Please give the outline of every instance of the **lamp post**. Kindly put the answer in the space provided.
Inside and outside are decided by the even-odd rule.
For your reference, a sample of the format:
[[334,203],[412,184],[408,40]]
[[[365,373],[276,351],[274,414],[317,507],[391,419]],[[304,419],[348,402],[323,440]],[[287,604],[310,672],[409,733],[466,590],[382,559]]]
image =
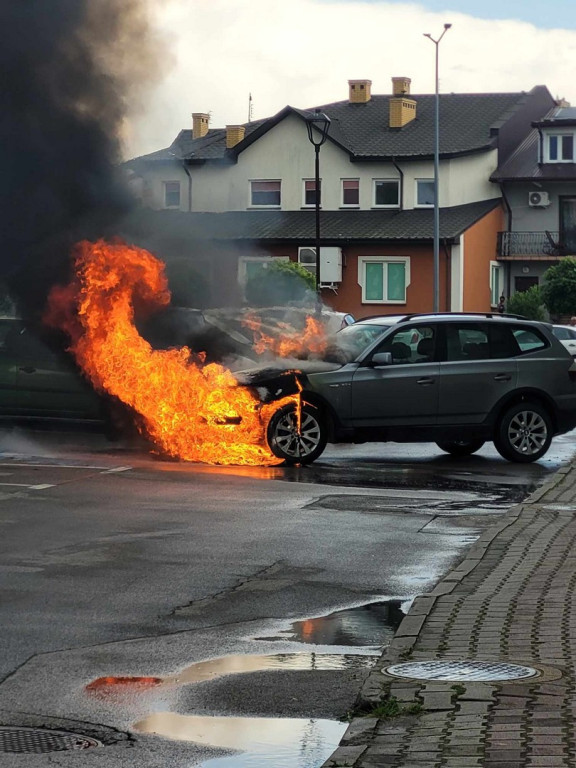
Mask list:
[[320,173],[319,157],[320,153],[320,148],[325,142],[327,138],[331,121],[327,115],[319,111],[315,111],[306,117],[306,121],[309,140],[315,148],[315,231],[316,253],[316,291],[318,299],[318,305],[320,308],[320,287],[321,283],[320,278],[320,208],[321,204]]
[[430,39],[435,45],[435,122],[434,161],[434,223],[433,246],[434,251],[433,270],[433,312],[439,312],[439,286],[440,282],[439,277],[439,45],[444,35],[453,26],[449,23],[445,23],[443,31],[438,39],[434,39],[430,33],[424,33],[424,36]]

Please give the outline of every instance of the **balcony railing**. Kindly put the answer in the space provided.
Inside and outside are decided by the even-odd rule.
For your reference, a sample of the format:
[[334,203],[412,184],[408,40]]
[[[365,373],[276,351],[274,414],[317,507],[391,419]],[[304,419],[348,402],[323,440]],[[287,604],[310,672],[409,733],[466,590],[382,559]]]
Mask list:
[[545,231],[541,232],[498,232],[498,254],[500,258],[528,257],[546,259],[552,259],[567,255],[567,250],[559,243],[559,232]]

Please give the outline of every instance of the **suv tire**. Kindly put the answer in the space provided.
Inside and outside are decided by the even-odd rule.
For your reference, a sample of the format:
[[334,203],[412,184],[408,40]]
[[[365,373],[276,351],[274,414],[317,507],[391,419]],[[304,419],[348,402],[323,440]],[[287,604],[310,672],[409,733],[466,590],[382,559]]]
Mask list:
[[483,446],[485,441],[481,440],[473,440],[467,441],[461,440],[463,441],[441,441],[436,443],[440,449],[454,456],[468,456],[478,451]]
[[272,416],[267,429],[267,440],[272,453],[279,458],[283,458],[286,464],[309,464],[316,460],[324,451],[327,441],[327,429],[318,409],[307,403],[303,403],[301,407],[301,418],[299,426],[296,404],[289,404],[280,409]]
[[497,426],[494,438],[494,444],[499,453],[506,459],[513,462],[526,463],[536,461],[546,453],[550,445],[552,437],[552,423],[548,412],[544,407],[534,402],[523,402],[510,407],[502,416]]

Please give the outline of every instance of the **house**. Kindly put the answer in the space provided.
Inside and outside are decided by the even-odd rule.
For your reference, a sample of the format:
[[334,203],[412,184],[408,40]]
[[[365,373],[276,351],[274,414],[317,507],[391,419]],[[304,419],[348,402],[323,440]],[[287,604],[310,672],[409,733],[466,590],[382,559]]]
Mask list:
[[543,118],[532,123],[532,130],[507,159],[501,163],[491,178],[500,185],[506,211],[506,228],[499,234],[498,261],[506,270],[506,294],[510,295],[539,284],[545,271],[565,255],[576,255],[576,109],[562,103],[553,107]]
[[[395,76],[391,95],[372,95],[370,80],[349,80],[347,100],[316,107],[331,119],[327,140],[320,152],[321,216],[320,278],[324,302],[360,317],[375,314],[431,311],[433,307],[433,280],[435,95],[410,95],[411,79]],[[308,138],[307,121],[312,112],[287,106],[272,118],[219,129],[210,129],[208,113],[193,113],[193,128],[181,130],[171,146],[126,163],[148,212],[140,216],[142,237],[162,253],[166,238],[180,245],[182,255],[192,257],[217,289],[220,304],[240,302],[246,279],[275,258],[289,258],[315,271],[315,213],[316,201],[314,151]],[[556,103],[545,86],[537,86],[525,93],[440,94],[440,165],[439,176],[440,236],[439,277],[440,309],[446,311],[488,311],[496,306],[504,285],[504,265],[497,257],[498,233],[506,229],[502,187],[491,178],[533,131],[532,124],[550,113]]]

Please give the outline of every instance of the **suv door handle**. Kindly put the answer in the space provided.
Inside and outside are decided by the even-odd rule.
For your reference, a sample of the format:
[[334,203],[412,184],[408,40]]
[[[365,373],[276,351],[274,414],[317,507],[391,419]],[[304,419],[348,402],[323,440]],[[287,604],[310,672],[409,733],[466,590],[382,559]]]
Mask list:
[[418,379],[416,383],[419,385],[426,386],[430,385],[434,383],[434,379],[429,377],[425,377],[425,378]]
[[29,374],[36,372],[37,368],[30,366],[23,366],[18,369],[22,372]]
[[511,374],[499,374],[494,376],[494,380],[497,381],[510,381],[512,377],[511,378]]

